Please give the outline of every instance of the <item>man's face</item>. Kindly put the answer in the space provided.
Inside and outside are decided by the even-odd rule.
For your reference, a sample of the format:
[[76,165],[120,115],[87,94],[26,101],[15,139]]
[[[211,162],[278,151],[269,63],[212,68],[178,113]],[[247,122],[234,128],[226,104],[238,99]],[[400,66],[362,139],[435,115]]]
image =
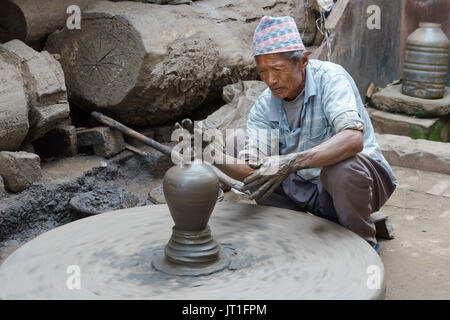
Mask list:
[[306,53],[303,62],[299,63],[295,63],[288,59],[281,53],[275,53],[273,54],[268,54],[256,56],[257,69],[261,78],[269,87],[275,97],[282,99],[286,99],[290,100],[296,98],[303,89],[304,88],[305,74],[304,70],[308,62],[308,59]]

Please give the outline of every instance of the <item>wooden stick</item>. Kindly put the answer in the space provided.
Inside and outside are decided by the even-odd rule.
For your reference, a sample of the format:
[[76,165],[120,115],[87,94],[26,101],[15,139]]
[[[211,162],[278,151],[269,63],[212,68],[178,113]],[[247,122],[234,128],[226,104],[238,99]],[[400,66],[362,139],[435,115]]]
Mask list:
[[125,148],[135,153],[145,157],[146,156],[148,156],[148,153],[141,150],[140,149],[133,146],[127,143],[125,143]]
[[131,137],[136,139],[150,146],[166,155],[170,157],[174,156],[180,160],[183,158],[178,152],[173,151],[170,147],[163,145],[156,141],[134,130],[103,114],[95,111],[91,113],[91,116],[99,122],[106,125],[118,130],[124,134]]
[[[183,158],[180,154],[169,147],[161,144],[139,133],[138,132],[99,112],[94,111],[90,114],[94,118],[99,122],[111,127],[120,131],[124,134],[131,137],[136,139],[152,147],[166,155],[170,157],[175,157],[179,161],[183,161]],[[234,179],[228,176],[215,166],[205,162],[204,163],[208,165],[213,169],[220,181],[236,189],[241,191],[242,187],[244,186],[243,182]]]

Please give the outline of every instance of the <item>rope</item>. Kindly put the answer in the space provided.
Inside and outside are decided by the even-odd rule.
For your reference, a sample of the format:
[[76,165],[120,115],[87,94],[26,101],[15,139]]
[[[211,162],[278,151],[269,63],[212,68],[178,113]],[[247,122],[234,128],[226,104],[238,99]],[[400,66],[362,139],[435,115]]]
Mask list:
[[320,12],[320,16],[316,21],[316,27],[319,32],[325,37],[325,39],[327,46],[327,60],[331,62],[331,50],[332,52],[331,44],[334,38],[334,32],[333,32],[329,29],[325,28],[325,21],[326,17],[325,16],[325,12]]

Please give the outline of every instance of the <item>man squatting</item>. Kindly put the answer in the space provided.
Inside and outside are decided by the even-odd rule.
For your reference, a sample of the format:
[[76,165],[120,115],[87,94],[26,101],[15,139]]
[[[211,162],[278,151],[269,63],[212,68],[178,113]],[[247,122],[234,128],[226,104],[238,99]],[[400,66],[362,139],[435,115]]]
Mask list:
[[[376,140],[371,122],[354,81],[344,68],[331,62],[309,59],[294,20],[290,17],[274,17],[264,16],[255,31],[253,39],[253,52],[260,77],[268,86],[252,107],[248,116],[246,133],[227,137],[227,145],[235,145],[234,150],[227,149],[227,153],[246,162],[242,164],[215,164],[218,168],[231,177],[244,183],[242,190],[251,190],[251,196],[258,204],[309,212],[340,224],[362,237],[379,252],[375,227],[369,215],[379,210],[391,195],[398,184],[390,166],[382,154]],[[249,144],[249,139],[257,139],[257,129],[279,130],[279,154],[266,154],[268,148],[261,148],[261,144]],[[251,165],[254,158],[263,160],[256,167]],[[268,172],[274,165],[279,168],[275,172]],[[231,143],[231,139],[237,140],[236,144]]]

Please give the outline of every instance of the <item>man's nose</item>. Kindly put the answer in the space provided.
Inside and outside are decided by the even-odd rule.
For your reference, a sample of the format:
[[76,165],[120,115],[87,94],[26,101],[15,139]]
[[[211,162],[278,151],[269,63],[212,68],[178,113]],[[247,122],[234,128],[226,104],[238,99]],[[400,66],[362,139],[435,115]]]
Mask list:
[[268,77],[268,86],[270,87],[274,87],[272,86],[276,85],[278,80],[277,79],[273,74],[269,72]]

